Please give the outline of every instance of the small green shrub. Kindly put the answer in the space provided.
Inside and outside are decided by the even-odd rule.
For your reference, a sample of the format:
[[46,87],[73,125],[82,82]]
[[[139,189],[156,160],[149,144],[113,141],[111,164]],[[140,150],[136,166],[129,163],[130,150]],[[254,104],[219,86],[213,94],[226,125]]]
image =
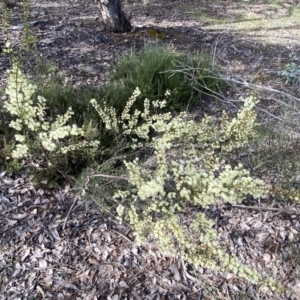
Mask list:
[[[104,89],[104,96],[108,104],[116,109],[117,113],[120,114],[132,92],[138,86],[142,92],[141,97],[143,99],[147,97],[150,101],[164,99],[166,90],[171,91],[172,96],[167,102],[165,109],[167,111],[177,110],[180,111],[186,110],[189,106],[199,102],[201,91],[209,93],[218,91],[224,84],[221,80],[212,75],[213,70],[210,57],[203,53],[199,53],[192,56],[188,57],[171,47],[150,46],[146,48],[139,54],[133,51],[128,55],[124,55],[120,56],[114,68],[110,82]],[[178,65],[183,66],[191,72],[176,72]],[[142,109],[143,101],[136,101],[134,108]],[[198,81],[199,90],[194,89],[192,79]]]
[[[1,115],[0,126],[0,167],[10,172],[20,172],[26,166],[34,175],[33,182],[39,182],[46,179],[51,183],[60,182],[62,178],[78,175],[84,169],[96,165],[106,157],[112,156],[115,152],[115,146],[118,142],[110,131],[103,134],[103,123],[89,101],[92,97],[101,100],[101,90],[91,87],[75,88],[67,84],[55,64],[37,53],[35,46],[35,38],[30,28],[30,8],[29,1],[25,0],[22,5],[24,26],[20,48],[12,47],[10,35],[10,11],[4,7],[1,22],[4,35],[5,46],[3,52],[9,56],[12,67],[6,91],[8,98],[5,102],[0,101],[0,111]],[[35,84],[31,83],[21,70],[25,70],[33,76]],[[76,135],[75,125],[81,129],[80,134]],[[101,144],[101,150],[94,146],[99,143]],[[57,132],[53,133],[53,127],[57,126]],[[66,132],[59,132],[59,128]],[[65,153],[66,147],[70,150]],[[48,145],[44,144],[48,141]]]
[[298,62],[298,60],[294,54],[291,54],[290,59],[291,57],[291,62],[286,65],[283,70],[279,72],[279,75],[284,79],[286,84],[300,84],[300,66]]

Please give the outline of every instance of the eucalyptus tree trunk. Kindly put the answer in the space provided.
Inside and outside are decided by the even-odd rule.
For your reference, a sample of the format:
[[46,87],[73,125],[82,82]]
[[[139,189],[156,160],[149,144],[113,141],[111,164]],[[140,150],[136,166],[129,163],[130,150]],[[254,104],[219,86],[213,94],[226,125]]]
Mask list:
[[108,30],[116,32],[125,32],[129,31],[133,28],[132,27],[130,23],[122,9],[121,1],[119,0],[97,0],[99,1],[100,9],[104,23],[105,26]]

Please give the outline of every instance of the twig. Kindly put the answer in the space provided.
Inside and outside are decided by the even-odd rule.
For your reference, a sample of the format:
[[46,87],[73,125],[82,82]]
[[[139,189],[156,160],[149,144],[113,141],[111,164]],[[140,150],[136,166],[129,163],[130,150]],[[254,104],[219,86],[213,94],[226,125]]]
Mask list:
[[260,107],[258,109],[263,112],[271,116],[271,117],[280,121],[284,121],[284,119],[279,117],[272,114],[268,111]]
[[129,243],[134,244],[134,242],[132,241],[127,237],[125,235],[114,229],[112,229],[110,230],[118,234],[129,242]]
[[114,218],[116,217],[108,210],[103,206],[96,200],[95,201],[94,197],[91,197],[91,199],[95,202],[93,203],[97,203],[95,204],[101,207],[100,208],[104,210],[110,215]]
[[129,181],[129,178],[121,176],[117,176],[102,174],[96,174],[89,176],[84,185],[84,188],[79,191],[76,196],[69,210],[64,222],[62,229],[65,230],[65,228],[70,217],[72,211],[79,197],[79,193],[83,191],[81,190],[85,190],[91,179],[95,177],[99,177],[110,178],[124,180]]
[[261,206],[261,200],[262,199],[258,198],[258,205],[261,222],[263,219],[263,218]]
[[300,211],[297,211],[288,209],[274,208],[262,207],[258,207],[242,205],[232,205],[232,207],[242,209],[251,209],[261,211],[261,210],[268,211],[276,211],[278,215],[279,214],[282,213],[286,213],[300,215]]
[[89,178],[97,177],[101,177],[108,178],[117,179],[129,181],[129,178],[128,177],[120,176],[109,175],[103,174],[97,174],[89,176]]
[[66,225],[69,219],[71,213],[76,203],[78,198],[80,197],[78,195],[80,194],[77,194],[69,210],[64,222],[62,229],[65,230]]
[[[282,95],[297,102],[300,102],[300,98],[293,96],[292,95],[287,93],[270,87],[259,85],[253,84],[248,82],[244,80],[238,80],[231,78],[223,76],[221,76],[221,78],[227,81],[235,83],[249,87],[268,91],[277,93]],[[278,100],[277,101],[284,105],[286,105],[288,106],[285,102]]]
[[130,277],[132,278],[129,278],[128,286],[129,286],[135,281],[133,280],[138,280],[136,279],[139,274],[143,273],[143,271],[151,264],[147,263],[140,271],[135,274]]
[[182,272],[183,280],[185,284],[188,284],[186,274],[187,272],[185,264],[182,253],[181,249],[180,251],[180,260],[182,268]]
[[126,177],[122,176],[107,175],[105,174],[93,174],[95,175],[88,176],[88,178],[85,183],[84,186],[86,188],[92,178],[97,177],[109,178],[113,179],[124,180],[129,181],[130,179]]
[[[265,223],[269,216],[269,211],[268,211],[265,216],[263,220],[263,223]],[[271,206],[271,208],[273,208],[275,201],[274,199]]]

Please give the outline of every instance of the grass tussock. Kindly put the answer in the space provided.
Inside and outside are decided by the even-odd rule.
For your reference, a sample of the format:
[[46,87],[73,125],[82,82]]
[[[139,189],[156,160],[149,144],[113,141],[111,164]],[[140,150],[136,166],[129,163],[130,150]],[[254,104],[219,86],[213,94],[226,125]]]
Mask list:
[[[204,53],[198,53],[188,56],[171,47],[151,46],[146,48],[140,54],[132,50],[129,55],[122,55],[118,58],[112,74],[111,80],[105,89],[104,93],[105,97],[110,105],[115,107],[119,112],[124,107],[133,90],[137,87],[142,91],[141,99],[147,98],[152,101],[155,100],[163,100],[165,97],[165,92],[170,91],[173,95],[167,102],[165,109],[169,111],[175,110],[182,111],[200,102],[202,92],[214,94],[224,86],[224,82],[215,76],[211,57]],[[141,108],[142,101],[135,104],[135,108]],[[198,85],[198,90],[194,90],[195,80]],[[185,72],[177,72],[179,68],[185,70]]]

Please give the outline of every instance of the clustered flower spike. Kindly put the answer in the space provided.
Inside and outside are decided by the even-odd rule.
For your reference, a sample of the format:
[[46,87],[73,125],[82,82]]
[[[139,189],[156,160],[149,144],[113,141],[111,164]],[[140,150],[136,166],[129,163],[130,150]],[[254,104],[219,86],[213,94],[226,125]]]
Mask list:
[[[153,124],[157,124],[162,121],[163,122],[170,119],[171,115],[170,113],[152,114],[151,111],[151,104],[153,108],[162,108],[166,106],[166,100],[159,101],[159,100],[151,102],[148,98],[144,99],[144,110],[142,111],[137,110],[137,109],[132,112],[132,107],[137,100],[141,93],[140,89],[137,87],[133,92],[131,96],[128,100],[122,112],[120,119],[118,120],[116,112],[114,108],[108,107],[106,102],[104,100],[103,109],[93,98],[90,102],[97,111],[100,117],[105,124],[107,130],[121,131],[124,135],[132,136],[133,143],[132,147],[135,148],[142,145],[139,143],[135,143],[137,140],[133,136],[135,136],[146,141],[149,139],[149,132]],[[170,95],[169,91],[166,95]]]

